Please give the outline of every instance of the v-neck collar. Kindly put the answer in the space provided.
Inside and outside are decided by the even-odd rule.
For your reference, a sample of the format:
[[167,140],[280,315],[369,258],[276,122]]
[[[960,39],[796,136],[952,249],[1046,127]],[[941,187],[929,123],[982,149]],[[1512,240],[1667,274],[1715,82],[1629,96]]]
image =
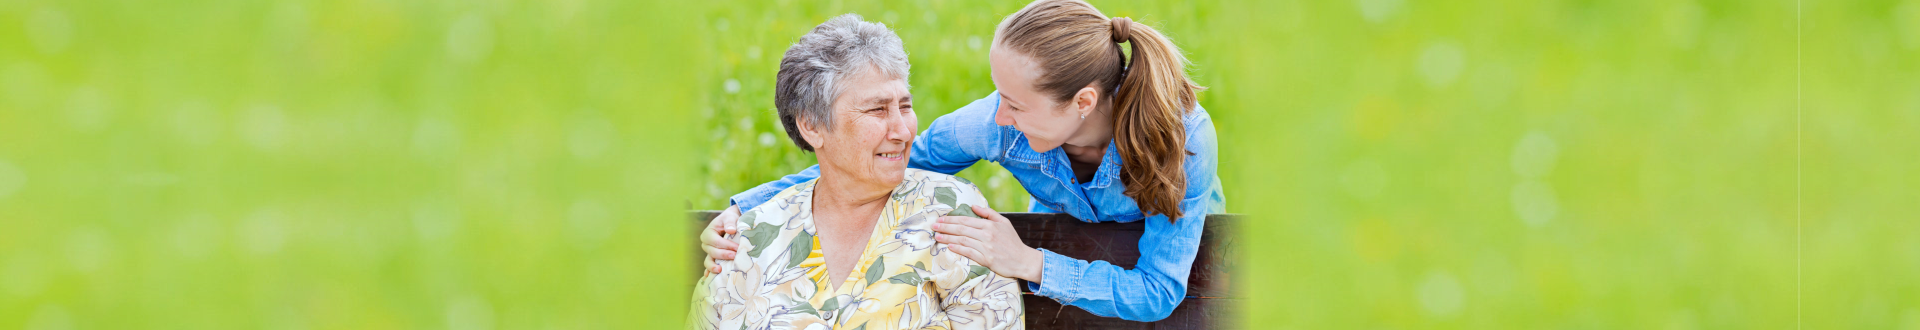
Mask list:
[[1112,184],[1114,180],[1118,177],[1120,169],[1120,156],[1118,155],[1116,142],[1109,142],[1101,159],[1100,163],[1095,171],[1093,180],[1082,186],[1086,188],[1103,188]]
[[[803,211],[810,215],[811,220],[804,223],[803,230],[814,233],[810,253],[822,255],[822,262],[819,273],[809,277],[816,283],[816,292],[831,292],[832,294],[816,294],[809,300],[816,305],[834,297],[851,294],[857,283],[862,280],[873,259],[879,257],[873,253],[888,235],[896,227],[890,219],[899,219],[898,215],[894,214],[898,207],[899,195],[906,182],[891,191],[861,250],[861,254],[845,278],[836,285],[829,281],[833,280],[830,267],[831,263],[826,261],[826,254],[820,241],[816,224],[820,219],[814,211],[813,197],[817,197],[817,180],[809,181],[808,196],[802,202],[804,206]],[[868,287],[874,283],[867,283]]]

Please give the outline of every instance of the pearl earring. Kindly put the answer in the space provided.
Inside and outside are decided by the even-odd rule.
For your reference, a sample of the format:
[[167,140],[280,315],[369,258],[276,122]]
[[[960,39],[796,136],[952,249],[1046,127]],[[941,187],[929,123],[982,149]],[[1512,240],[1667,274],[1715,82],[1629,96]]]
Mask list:
[[1086,114],[1084,113],[1080,116],[1081,117],[1079,118],[1084,120],[1086,118]]

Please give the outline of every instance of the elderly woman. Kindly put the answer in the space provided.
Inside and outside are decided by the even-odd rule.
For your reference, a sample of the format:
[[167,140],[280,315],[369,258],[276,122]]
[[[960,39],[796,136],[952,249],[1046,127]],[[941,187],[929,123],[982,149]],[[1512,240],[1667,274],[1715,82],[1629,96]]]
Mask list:
[[778,114],[791,140],[801,149],[815,153],[821,176],[782,190],[769,201],[742,213],[739,234],[728,235],[745,255],[719,263],[721,272],[702,278],[696,290],[690,322],[695,328],[718,329],[951,329],[1023,329],[1023,309],[1016,281],[996,274],[933,240],[932,221],[947,214],[973,215],[971,205],[987,206],[985,200],[971,183],[949,175],[907,168],[907,157],[918,125],[907,83],[909,65],[900,39],[883,25],[862,21],[858,15],[848,14],[830,19],[799,39],[785,54],[777,75],[775,101]]

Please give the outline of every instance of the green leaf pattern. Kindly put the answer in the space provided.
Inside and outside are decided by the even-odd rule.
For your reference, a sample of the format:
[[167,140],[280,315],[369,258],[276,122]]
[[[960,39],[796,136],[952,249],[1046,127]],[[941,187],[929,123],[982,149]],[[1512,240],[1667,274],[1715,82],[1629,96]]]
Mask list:
[[965,216],[969,217],[982,218],[974,212],[969,204],[961,203],[955,209],[948,213],[948,215],[955,216]]
[[884,269],[884,265],[885,255],[876,258],[874,262],[869,265],[865,275],[865,279],[868,286],[875,284],[880,278]]
[[951,206],[956,205],[957,198],[953,189],[946,187],[936,187],[934,197],[936,203]]
[[925,280],[918,272],[910,271],[901,273],[889,278],[889,283],[899,284],[903,284],[911,286],[920,286]]
[[813,249],[814,238],[811,232],[807,231],[801,231],[800,235],[795,238],[790,245],[790,253],[788,262],[786,267],[791,268],[797,266],[810,256]]
[[758,224],[741,233],[747,237],[753,248],[746,253],[750,257],[758,257],[780,232],[780,227],[769,224]]

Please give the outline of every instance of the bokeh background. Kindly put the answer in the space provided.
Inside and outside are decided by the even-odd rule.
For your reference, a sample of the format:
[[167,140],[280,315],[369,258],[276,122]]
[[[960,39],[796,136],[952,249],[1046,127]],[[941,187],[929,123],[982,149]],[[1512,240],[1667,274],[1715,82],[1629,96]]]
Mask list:
[[[1024,1],[460,1],[0,0],[0,329],[425,329],[672,328],[682,320],[695,268],[687,210],[723,208],[726,196],[812,164],[781,132],[771,108],[772,75],[787,44],[826,18],[851,11],[894,28],[907,43],[921,125],[993,90],[985,57],[994,24]],[[1251,216],[1240,234],[1240,314],[1248,328],[1347,329],[1657,329],[1920,329],[1920,118],[1920,0],[1820,1],[1280,1],[1095,1],[1102,11],[1156,26],[1185,48],[1219,131],[1229,211]],[[1005,171],[984,162],[965,172],[1001,210],[1023,210],[1028,197]]]
[[684,292],[697,273],[683,257],[691,247],[683,214],[694,185],[692,71],[692,10],[670,2],[580,1],[103,1],[0,1],[0,329],[547,329],[664,328],[685,317]]

